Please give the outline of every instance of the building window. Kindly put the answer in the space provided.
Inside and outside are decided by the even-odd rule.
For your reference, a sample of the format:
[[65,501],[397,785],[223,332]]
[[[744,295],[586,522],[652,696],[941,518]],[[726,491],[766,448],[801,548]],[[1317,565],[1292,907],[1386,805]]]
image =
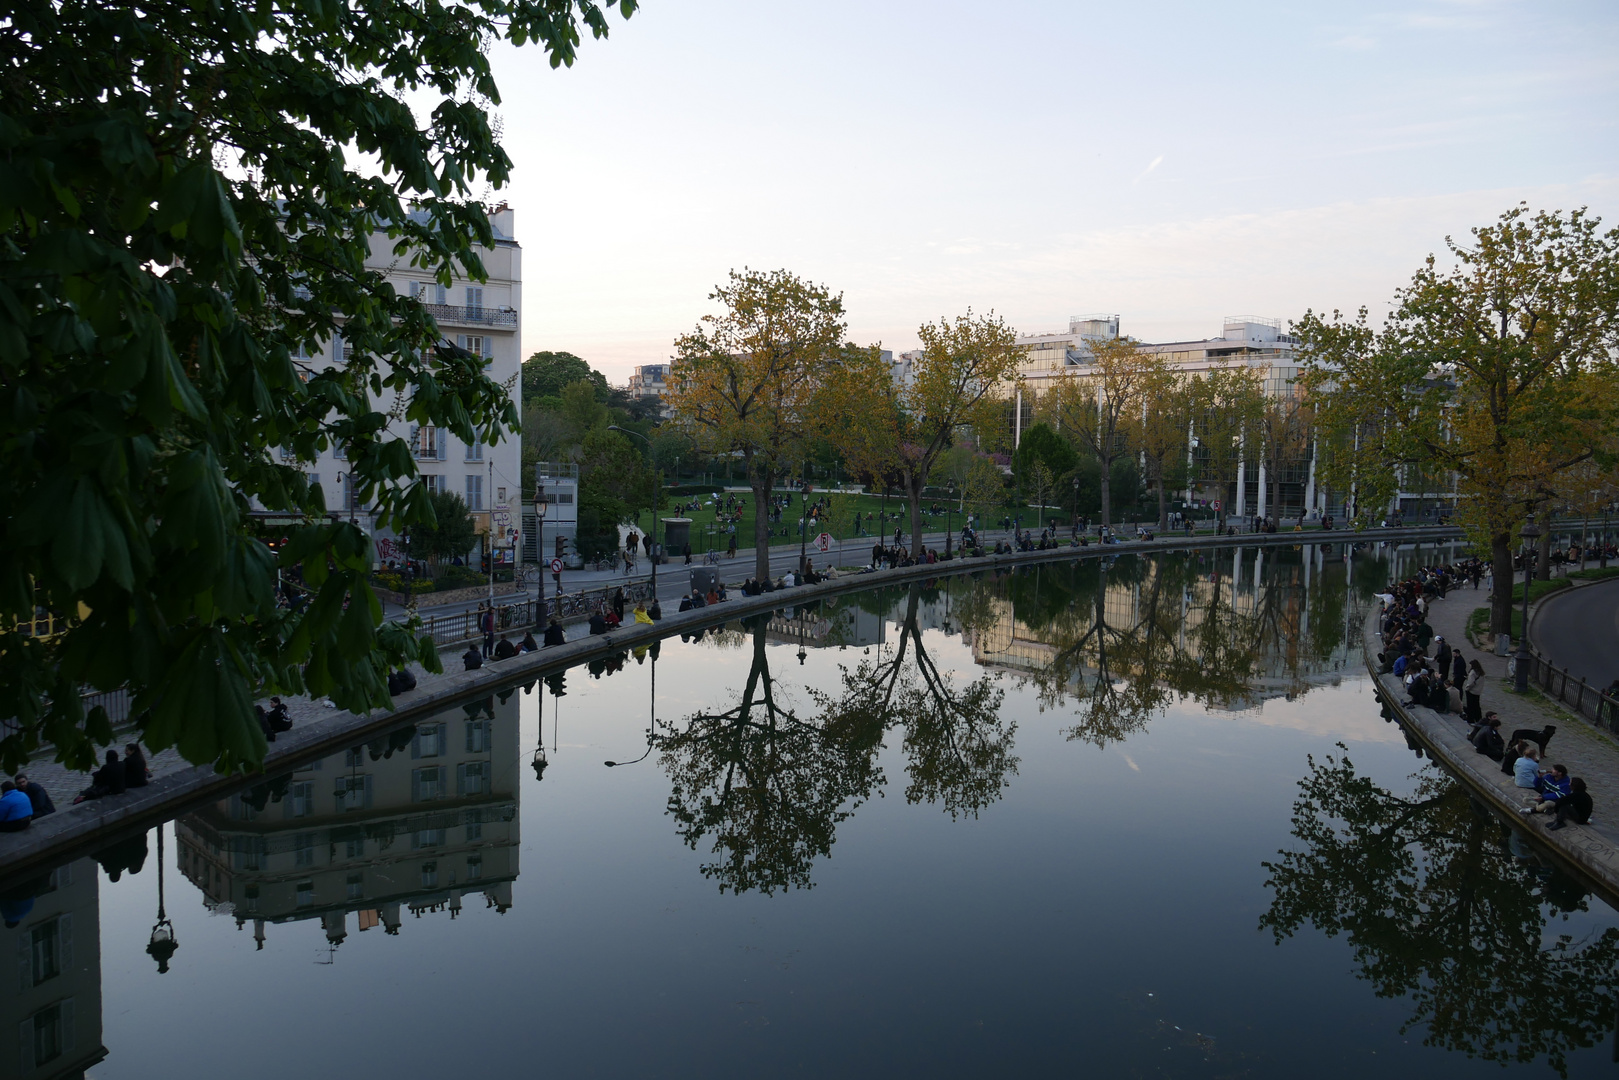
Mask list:
[[466,445],[465,454],[465,460],[471,462],[480,462],[484,460],[484,443],[480,440],[476,439],[471,443]]
[[30,1036],[31,1046],[24,1045],[24,1057],[28,1056],[31,1050],[31,1067],[37,1067],[61,1057],[74,1044],[73,1027],[73,1005],[72,998],[50,1005],[36,1013],[31,1020],[31,1033],[25,1023],[24,1032],[25,1037]]
[[364,764],[364,746],[357,746],[349,749],[345,752],[344,765],[347,768],[357,768]]
[[338,812],[343,812],[366,809],[372,804],[372,784],[370,775],[359,776],[339,777],[336,782],[335,793]]
[[470,754],[483,753],[489,752],[491,740],[490,735],[490,722],[486,720],[476,720],[466,722],[465,743],[465,751]]
[[489,763],[480,761],[464,763],[457,766],[457,796],[479,795],[487,793],[489,789]]
[[444,794],[446,774],[446,769],[441,766],[430,766],[412,770],[412,802],[432,801],[441,798]]
[[314,889],[312,881],[301,881],[296,884],[295,890],[296,906],[300,908],[312,907],[314,903]]
[[[475,286],[468,286],[465,291],[467,314],[469,318],[481,319],[483,315],[484,299],[484,288]],[[478,352],[482,350],[475,349],[471,351]]]
[[365,853],[365,840],[363,839],[351,839],[346,842],[346,857],[351,859],[363,857]]
[[467,474],[466,479],[466,503],[469,510],[480,511],[484,509],[483,500],[483,486],[484,476],[475,474]]
[[61,974],[68,961],[67,955],[71,949],[71,915],[62,915],[33,928],[31,934],[32,956],[32,984],[36,986]]
[[482,840],[482,821],[469,821],[465,826],[465,837],[467,842],[472,842]]
[[442,756],[447,753],[447,724],[440,723],[418,726],[412,744],[412,758],[416,759]]
[[438,882],[438,870],[436,860],[422,863],[421,876],[421,887],[425,889],[437,888]]
[[412,850],[444,845],[446,837],[446,829],[422,829],[413,833],[412,840]]
[[362,874],[350,874],[347,878],[347,900],[357,900],[362,898],[364,894],[364,880]]
[[438,474],[423,474],[422,479],[426,489],[429,493],[442,494],[446,491],[445,476]]
[[231,846],[232,868],[239,871],[258,871],[262,869],[265,852],[265,843],[263,837],[232,837]]
[[315,833],[300,833],[294,839],[295,867],[309,867],[314,865]]
[[475,880],[481,878],[482,874],[482,857],[479,855],[473,855],[468,857],[466,865],[466,876],[468,880]]
[[308,816],[313,813],[314,783],[310,781],[291,783],[288,789],[288,796],[285,804],[287,817],[301,817]]

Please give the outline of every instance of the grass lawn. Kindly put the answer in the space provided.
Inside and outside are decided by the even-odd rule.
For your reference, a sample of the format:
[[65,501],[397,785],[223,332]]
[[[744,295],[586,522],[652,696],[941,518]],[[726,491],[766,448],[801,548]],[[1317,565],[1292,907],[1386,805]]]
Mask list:
[[[1530,603],[1534,603],[1549,594],[1572,586],[1567,578],[1555,578],[1544,581],[1536,580],[1531,582],[1529,590]],[[1481,637],[1488,633],[1490,621],[1490,607],[1476,608],[1468,618],[1467,633]],[[1522,637],[1523,590],[1520,582],[1514,590],[1514,601],[1511,611],[1511,635],[1514,641]]]
[[[856,508],[861,515],[872,514],[871,522],[862,522],[861,542],[869,547],[877,532],[892,537],[896,522],[909,534],[909,504],[901,497],[892,495],[885,501],[880,495],[813,492],[811,501],[823,494],[831,495],[834,515],[841,514],[845,520],[839,528],[822,521],[807,533],[810,542],[821,531],[830,532],[836,538],[848,541],[857,535],[848,520]],[[694,554],[725,549],[729,539],[725,529],[730,522],[719,523],[719,515],[708,500],[714,496],[674,497],[659,517],[682,516],[692,518],[691,541]],[[923,529],[929,532],[945,530],[947,524],[959,531],[964,519],[959,511],[946,514],[954,506],[943,500],[923,499]],[[796,546],[800,543],[799,522],[803,505],[802,497],[794,493],[792,506],[782,513],[782,521],[773,526],[772,546]],[[742,517],[736,523],[738,551],[750,549],[753,543],[754,513],[752,495],[737,494],[742,501]],[[642,512],[636,523],[644,532],[648,517]],[[941,512],[931,517],[926,511],[936,503]],[[695,502],[700,504],[700,509],[693,511],[684,508]],[[1034,510],[1025,512],[1025,520],[1032,523]],[[723,506],[725,493],[718,496]],[[718,523],[718,531],[710,531]]]
[[1615,577],[1619,577],[1619,566],[1610,566],[1605,568],[1599,567],[1589,567],[1584,570],[1574,571],[1567,576],[1579,580],[1601,580]]

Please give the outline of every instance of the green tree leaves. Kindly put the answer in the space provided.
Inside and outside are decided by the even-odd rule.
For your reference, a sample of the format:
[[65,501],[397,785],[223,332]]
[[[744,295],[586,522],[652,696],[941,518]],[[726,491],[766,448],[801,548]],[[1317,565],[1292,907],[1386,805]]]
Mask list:
[[[471,441],[494,442],[519,421],[509,391],[487,377],[485,360],[448,344],[426,306],[394,291],[382,254],[437,279],[480,278],[495,236],[473,186],[505,184],[511,165],[495,138],[486,106],[498,99],[484,46],[493,37],[541,44],[554,65],[572,64],[583,33],[606,35],[606,9],[591,0],[482,0],[450,6],[389,0],[358,6],[316,4],[110,5],[83,0],[24,0],[9,7],[0,52],[10,76],[0,107],[0,441],[0,715],[18,721],[0,745],[0,764],[13,769],[46,738],[64,760],[83,767],[110,732],[104,718],[78,708],[80,690],[130,684],[149,747],[178,746],[190,760],[250,766],[264,753],[250,701],[262,693],[328,693],[339,706],[362,710],[390,705],[382,675],[407,659],[437,664],[431,644],[386,625],[368,585],[371,541],[355,524],[327,519],[325,494],[303,469],[334,442],[348,447],[347,485],[385,528],[433,519],[408,446],[388,434],[388,408]],[[67,630],[47,642],[22,631],[39,608],[63,617]]]

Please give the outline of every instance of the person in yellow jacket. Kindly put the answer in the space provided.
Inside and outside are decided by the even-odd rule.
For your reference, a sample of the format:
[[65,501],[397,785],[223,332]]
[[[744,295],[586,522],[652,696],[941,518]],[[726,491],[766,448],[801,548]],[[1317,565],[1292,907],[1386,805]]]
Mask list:
[[646,624],[650,625],[653,621],[647,610],[644,602],[637,602],[633,612],[634,621],[638,624]]

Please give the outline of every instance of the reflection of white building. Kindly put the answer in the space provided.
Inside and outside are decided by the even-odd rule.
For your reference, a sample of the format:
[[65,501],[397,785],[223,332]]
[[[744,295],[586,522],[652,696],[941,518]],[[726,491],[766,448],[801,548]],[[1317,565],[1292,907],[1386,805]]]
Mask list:
[[[489,376],[517,394],[520,368],[521,248],[514,236],[515,212],[503,204],[489,214],[495,246],[478,250],[489,280],[474,282],[459,278],[445,286],[393,252],[393,242],[380,232],[374,236],[367,268],[382,273],[397,293],[417,299],[436,320],[445,342],[487,358]],[[446,430],[395,419],[379,438],[406,440],[423,480],[431,490],[455,493],[464,499],[482,535],[489,533],[493,508],[508,504],[515,519],[522,495],[520,432],[508,432],[499,444],[465,443]],[[390,530],[373,531],[370,508],[363,505],[350,479],[346,449],[335,445],[302,467],[322,486],[327,510],[352,519],[374,533],[381,560],[404,558],[405,553]],[[293,359],[295,365],[317,370],[344,362],[347,350],[340,337]],[[396,403],[390,398],[372,403],[381,411],[389,411]],[[272,526],[279,520],[260,511],[256,514]]]
[[488,906],[504,911],[512,902],[511,885],[518,873],[518,701],[492,697],[438,714],[329,756],[273,782],[244,791],[176,822],[180,871],[200,889],[209,907],[234,911],[240,927],[250,918],[262,946],[266,925],[319,919],[334,948],[351,928],[398,933],[405,910],[417,915],[447,909],[454,918],[468,897],[481,895]]
[[34,882],[7,880],[3,902],[7,926],[0,934],[0,949],[17,960],[16,974],[0,1008],[0,1060],[6,1063],[2,1074],[20,1080],[77,1077],[107,1056],[101,1041],[101,989],[99,943],[98,872],[94,860],[80,859],[41,876]]

